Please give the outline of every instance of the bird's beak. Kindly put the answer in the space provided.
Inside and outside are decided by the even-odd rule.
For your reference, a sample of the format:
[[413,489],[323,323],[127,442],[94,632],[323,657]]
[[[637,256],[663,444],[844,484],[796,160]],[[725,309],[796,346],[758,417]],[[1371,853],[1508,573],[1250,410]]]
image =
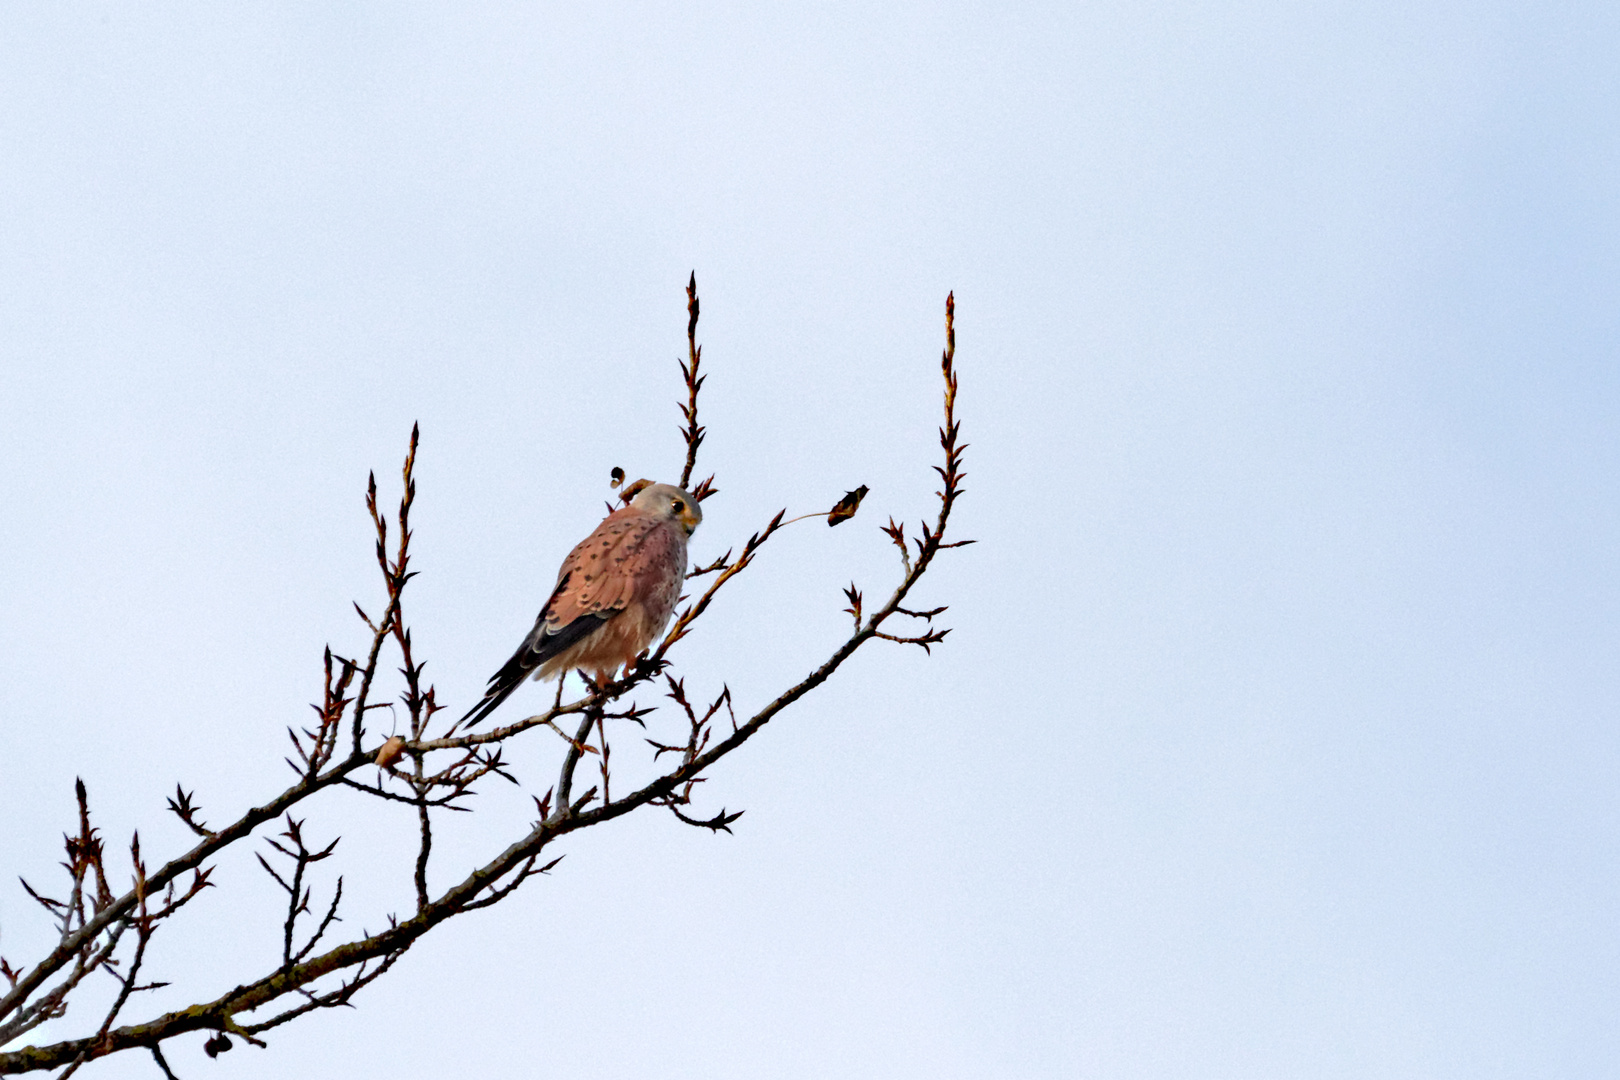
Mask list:
[[700,520],[689,509],[680,515],[678,519],[687,535],[692,535]]

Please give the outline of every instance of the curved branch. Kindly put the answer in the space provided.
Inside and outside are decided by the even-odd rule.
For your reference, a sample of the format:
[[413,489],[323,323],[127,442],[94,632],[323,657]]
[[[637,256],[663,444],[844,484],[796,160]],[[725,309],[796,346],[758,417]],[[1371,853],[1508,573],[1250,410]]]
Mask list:
[[[730,733],[711,742],[710,720],[732,700],[727,689],[701,717],[685,699],[683,684],[670,677],[671,695],[686,713],[692,731],[686,745],[656,748],[679,753],[680,764],[616,801],[607,792],[605,719],[639,718],[650,710],[608,711],[610,703],[666,669],[671,648],[686,635],[726,582],[748,567],[761,546],[783,526],[783,513],[749,539],[736,559],[723,558],[705,571],[717,574],[702,595],[682,610],[659,646],[619,682],[593,688],[587,697],[490,731],[435,739],[423,738],[436,707],[431,686],[423,692],[400,605],[404,586],[414,574],[408,567],[416,430],[404,465],[398,549],[392,561],[386,555],[387,524],[377,510],[375,479],[368,484],[367,505],[376,528],[378,561],[388,590],[388,606],[372,630],[372,646],[363,665],[347,661],[334,679],[329,653],[321,727],[310,736],[299,783],[215,833],[194,820],[195,808],[180,790],[170,806],[203,840],[150,876],[140,872],[136,887],[120,898],[108,894],[86,812],[82,824],[83,848],[96,854],[75,864],[74,891],[63,911],[77,911],[87,871],[95,871],[94,913],[74,924],[65,913],[62,938],[53,953],[18,979],[0,1003],[0,1015],[31,1017],[56,1008],[84,970],[109,959],[125,929],[135,925],[141,940],[118,1007],[132,994],[153,919],[167,915],[207,883],[205,861],[321,791],[343,785],[417,807],[422,835],[415,871],[416,910],[409,919],[390,919],[388,929],[311,954],[336,919],[342,884],[308,942],[294,951],[292,922],[309,906],[300,893],[303,865],[331,852],[309,853],[295,836],[289,854],[297,860],[276,968],[212,1000],[125,1027],[111,1028],[116,1007],[94,1036],[0,1054],[0,1074],[72,1066],[129,1048],[145,1047],[167,1073],[160,1044],[190,1031],[216,1031],[209,1047],[228,1048],[226,1033],[248,1039],[315,1009],[348,1004],[354,994],[387,971],[424,935],[447,918],[500,903],[528,879],[557,865],[540,859],[554,841],[650,805],[664,805],[686,824],[723,832],[740,815],[723,810],[709,819],[684,813],[694,784],[788,707],[827,681],[851,655],[872,639],[929,645],[945,637],[930,622],[943,608],[915,610],[902,606],[940,551],[973,542],[945,538],[962,485],[960,426],[955,417],[954,298],[947,298],[946,342],[941,369],[945,384],[940,503],[934,523],[922,525],[913,559],[901,528],[891,522],[884,530],[902,551],[902,577],[885,603],[862,618],[859,592],[850,586],[852,632],[822,663],[739,725],[732,715]],[[536,803],[540,816],[526,834],[434,898],[428,892],[426,870],[431,848],[426,809],[470,792],[468,785],[491,770],[505,776],[498,751],[481,757],[477,748],[503,742],[537,726],[550,726],[568,741],[554,791]],[[360,751],[365,716],[384,641],[391,637],[402,655],[411,732],[404,748],[415,759],[411,776],[388,770],[409,785],[414,798],[394,794],[351,778],[376,755]],[[689,285],[687,457],[682,483],[689,482],[703,432],[696,414],[699,350],[694,339],[698,310],[694,276]],[[573,797],[575,773],[586,752],[600,753],[604,764],[601,799],[587,811],[598,789]],[[169,888],[188,869],[199,875],[187,897],[152,914],[143,905],[151,890]],[[925,634],[889,634],[882,627],[894,615],[930,621]],[[263,1021],[245,1026],[236,1019],[291,996],[303,1001]],[[351,709],[352,751],[340,761],[330,762],[345,709]],[[77,959],[74,975],[44,998],[29,1001],[54,974]],[[459,750],[460,760],[433,773],[423,766],[428,753]],[[570,740],[555,721],[578,714],[578,731]],[[603,725],[600,752],[586,743],[593,725]],[[352,701],[344,696],[355,674],[360,682]],[[452,790],[441,800],[427,797],[436,787]]]

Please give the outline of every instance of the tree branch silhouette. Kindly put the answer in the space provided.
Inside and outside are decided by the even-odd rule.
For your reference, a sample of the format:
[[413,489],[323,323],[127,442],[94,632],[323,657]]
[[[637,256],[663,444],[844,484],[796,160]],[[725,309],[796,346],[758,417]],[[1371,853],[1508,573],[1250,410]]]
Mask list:
[[[695,811],[694,799],[709,770],[828,679],[860,648],[875,640],[932,648],[950,631],[933,627],[944,606],[919,611],[903,605],[941,552],[973,542],[946,538],[965,475],[956,406],[954,297],[947,297],[937,514],[911,537],[891,519],[883,531],[900,552],[900,577],[886,601],[868,612],[853,582],[845,592],[852,623],[848,636],[800,680],[741,720],[729,687],[701,706],[688,697],[686,678],[673,674],[672,650],[695,629],[725,584],[749,569],[775,534],[801,517],[824,516],[834,525],[854,515],[867,488],[852,490],[831,510],[786,520],[786,509],[712,564],[691,569],[688,579],[713,578],[677,611],[662,640],[617,679],[565,702],[561,685],[550,709],[483,732],[462,732],[436,721],[441,707],[415,653],[403,599],[410,581],[418,428],[411,429],[394,529],[380,509],[375,474],[368,478],[366,500],[385,597],[378,619],[354,605],[369,634],[361,660],[324,652],[322,693],[309,726],[289,728],[293,784],[219,828],[210,827],[194,797],[178,784],[167,808],[198,840],[189,850],[148,871],[136,835],[130,847],[130,887],[118,894],[83,782],[76,783],[77,831],[65,838],[65,889],[54,897],[22,884],[55,925],[57,942],[44,957],[18,968],[0,957],[0,1046],[12,1044],[47,1021],[65,1017],[92,972],[108,971],[120,983],[114,1002],[85,1036],[0,1052],[0,1075],[61,1068],[65,1076],[102,1057],[144,1049],[165,1077],[174,1077],[164,1047],[191,1032],[209,1033],[203,1050],[212,1058],[241,1041],[263,1046],[262,1034],[316,1010],[348,1005],[359,991],[386,973],[422,937],[450,918],[501,903],[529,879],[550,873],[561,859],[548,851],[558,840],[650,806],[666,809],[683,825],[727,833],[741,811]],[[258,969],[218,996],[119,1027],[117,1019],[163,983],[136,980],[157,961],[174,917],[213,886],[214,861],[231,848],[261,844],[257,861],[286,899],[278,955],[240,959]],[[414,911],[386,916],[386,929],[335,942],[344,878],[322,887],[312,880],[317,865],[338,857],[339,839],[307,841],[305,826],[337,788],[413,809],[418,840],[410,874]],[[470,809],[465,803],[491,775],[521,786],[502,759],[504,746],[542,727],[561,737],[556,778],[544,795],[531,795],[536,814],[510,841],[436,895],[430,886],[435,816]],[[613,732],[639,725],[663,706],[637,706],[633,693],[655,689],[679,716],[680,734],[669,743],[644,734],[632,747],[650,747],[652,778],[623,787],[613,781]],[[696,335],[700,307],[694,274],[688,285],[688,355],[681,365],[685,391],[682,486],[689,484],[706,431],[698,422],[701,350]],[[388,654],[397,655],[406,732],[383,741],[368,725],[368,715],[392,704],[373,702]],[[580,764],[594,756],[596,780],[576,796]],[[700,500],[716,493],[711,476],[691,489]],[[280,821],[280,833],[256,838],[259,828]]]

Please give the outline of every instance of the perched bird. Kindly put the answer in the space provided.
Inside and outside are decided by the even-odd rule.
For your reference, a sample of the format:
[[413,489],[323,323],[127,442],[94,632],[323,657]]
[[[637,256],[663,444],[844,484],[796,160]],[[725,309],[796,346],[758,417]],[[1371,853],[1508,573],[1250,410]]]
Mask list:
[[470,726],[483,720],[531,674],[537,681],[581,668],[592,673],[599,686],[607,683],[616,671],[653,643],[671,616],[686,575],[688,537],[703,519],[699,503],[689,492],[670,484],[650,484],[639,491],[627,506],[613,512],[563,560],[553,592],[526,638],[508,661],[490,679],[483,699],[461,719]]

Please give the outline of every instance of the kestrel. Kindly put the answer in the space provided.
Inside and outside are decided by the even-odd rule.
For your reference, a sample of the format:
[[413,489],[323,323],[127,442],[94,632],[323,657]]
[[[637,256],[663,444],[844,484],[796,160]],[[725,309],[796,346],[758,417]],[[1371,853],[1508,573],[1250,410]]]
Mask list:
[[554,591],[518,650],[490,680],[483,699],[462,718],[473,726],[500,705],[531,673],[537,681],[581,668],[593,674],[598,685],[605,685],[616,671],[653,643],[670,619],[685,579],[688,537],[703,519],[699,503],[690,493],[672,484],[651,484],[642,489],[627,506],[612,512],[562,563]]

